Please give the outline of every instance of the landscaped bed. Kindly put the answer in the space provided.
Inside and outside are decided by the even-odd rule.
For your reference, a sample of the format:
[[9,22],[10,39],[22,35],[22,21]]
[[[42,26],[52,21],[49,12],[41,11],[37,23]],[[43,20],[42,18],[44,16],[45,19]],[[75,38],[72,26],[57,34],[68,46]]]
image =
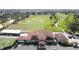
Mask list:
[[15,39],[11,38],[0,38],[0,49],[3,49],[11,46],[17,41]]

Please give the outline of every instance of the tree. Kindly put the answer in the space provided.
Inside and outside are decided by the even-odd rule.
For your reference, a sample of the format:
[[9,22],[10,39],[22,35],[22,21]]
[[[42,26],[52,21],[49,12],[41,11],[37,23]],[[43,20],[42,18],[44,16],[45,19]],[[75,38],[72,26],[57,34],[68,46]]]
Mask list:
[[[71,19],[71,21],[68,26],[69,26],[69,29],[74,33],[79,30],[79,19],[76,14],[75,12],[72,18],[71,16],[72,21]],[[70,18],[69,17],[69,19],[70,19]]]
[[50,20],[52,20],[52,16],[50,16]]
[[69,24],[69,27],[71,31],[75,33],[77,31],[79,31],[79,19],[76,19],[75,21]]

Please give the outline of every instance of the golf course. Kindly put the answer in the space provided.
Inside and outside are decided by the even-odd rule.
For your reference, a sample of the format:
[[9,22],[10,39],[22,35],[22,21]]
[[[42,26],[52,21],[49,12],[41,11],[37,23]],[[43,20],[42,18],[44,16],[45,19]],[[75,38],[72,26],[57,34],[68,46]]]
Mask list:
[[[70,23],[74,21],[74,14],[72,13],[68,14],[60,13],[55,13],[52,17],[52,19],[50,19],[51,14],[50,16],[50,14],[44,15],[31,15],[27,18],[21,20],[16,23],[12,24],[5,29],[19,30],[21,30],[27,32],[32,32],[38,30],[45,30],[55,32],[61,32],[65,31],[63,32],[67,31],[65,32],[70,31],[70,30],[68,26]],[[9,46],[13,45],[13,44],[16,40],[12,38],[8,38],[8,41],[7,38],[0,38],[0,49],[2,49]],[[4,44],[4,42],[5,42],[5,43]]]

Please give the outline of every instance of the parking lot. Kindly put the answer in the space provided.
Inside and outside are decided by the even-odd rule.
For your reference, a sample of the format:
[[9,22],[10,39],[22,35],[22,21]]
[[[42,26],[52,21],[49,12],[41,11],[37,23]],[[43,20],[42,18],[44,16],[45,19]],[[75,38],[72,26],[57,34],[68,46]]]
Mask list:
[[[58,45],[54,46],[55,45],[50,46],[46,45],[46,50],[79,50],[79,48],[67,47],[63,47]],[[37,47],[35,46],[29,45],[31,46],[20,46],[14,49],[12,48],[9,50],[37,50]]]

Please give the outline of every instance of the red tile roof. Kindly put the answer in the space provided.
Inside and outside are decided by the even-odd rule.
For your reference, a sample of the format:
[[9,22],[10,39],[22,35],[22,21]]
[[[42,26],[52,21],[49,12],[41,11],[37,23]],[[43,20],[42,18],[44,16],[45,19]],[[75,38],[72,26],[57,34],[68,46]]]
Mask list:
[[59,34],[55,34],[55,38],[59,41],[64,41],[68,39],[63,35],[65,34],[60,33]]

